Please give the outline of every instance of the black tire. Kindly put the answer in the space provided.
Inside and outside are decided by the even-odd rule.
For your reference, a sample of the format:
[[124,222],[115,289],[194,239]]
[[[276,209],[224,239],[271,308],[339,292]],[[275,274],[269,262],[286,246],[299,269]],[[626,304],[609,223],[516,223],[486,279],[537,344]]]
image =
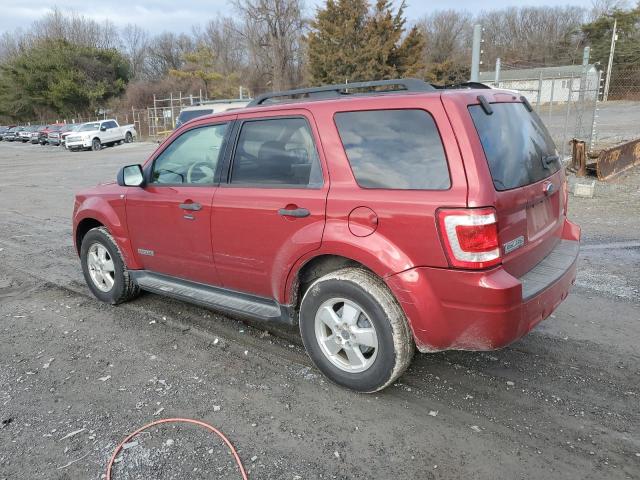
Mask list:
[[97,151],[101,150],[102,146],[101,142],[99,138],[94,138],[92,141],[91,150],[93,151]]
[[124,142],[127,143],[132,143],[133,141],[133,136],[131,132],[126,132]]
[[[96,297],[100,300],[114,305],[128,301],[138,296],[140,292],[139,288],[131,278],[129,274],[121,253],[113,238],[105,227],[97,227],[87,232],[82,241],[80,252],[80,256],[82,268],[85,280],[89,288]],[[103,246],[107,251],[114,265],[113,286],[110,290],[106,292],[99,289],[94,282],[90,275],[88,261],[88,256],[90,248],[96,244]]]
[[[369,271],[358,268],[345,268],[326,275],[317,280],[308,288],[303,297],[300,308],[300,327],[302,339],[308,354],[314,363],[329,379],[337,384],[357,391],[370,393],[384,389],[404,373],[411,361],[415,348],[413,338],[403,311],[394,297],[382,280]],[[325,354],[320,346],[316,331],[316,315],[322,305],[337,298],[349,300],[362,308],[376,332],[378,345],[376,355],[372,363],[366,370],[356,373],[349,372],[337,367]]]

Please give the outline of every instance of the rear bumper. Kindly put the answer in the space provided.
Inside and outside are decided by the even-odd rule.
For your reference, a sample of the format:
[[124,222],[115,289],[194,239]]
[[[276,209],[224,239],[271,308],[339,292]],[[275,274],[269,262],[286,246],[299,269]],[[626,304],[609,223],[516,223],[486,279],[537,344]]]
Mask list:
[[418,349],[423,352],[428,352],[452,349],[467,350],[491,350],[501,348],[519,339],[550,315],[566,297],[571,286],[575,281],[579,248],[580,228],[567,221],[563,234],[563,238],[552,252],[535,267],[521,278],[514,277],[501,267],[479,272],[425,267],[416,268],[388,277],[387,282],[402,306],[412,328]]

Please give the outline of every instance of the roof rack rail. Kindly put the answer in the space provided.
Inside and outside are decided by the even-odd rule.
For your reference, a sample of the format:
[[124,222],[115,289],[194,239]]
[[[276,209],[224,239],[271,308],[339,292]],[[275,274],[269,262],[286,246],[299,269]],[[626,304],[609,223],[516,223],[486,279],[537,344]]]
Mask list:
[[[304,88],[264,94],[257,97],[246,106],[251,107],[279,103],[293,102],[303,100],[318,100],[335,98],[346,95],[370,95],[376,93],[389,93],[422,92],[432,91],[436,88],[420,79],[410,78],[405,79],[399,79],[349,83],[308,88]],[[359,90],[371,90],[365,93],[357,92]],[[381,87],[402,87],[400,88],[389,88],[381,89]]]

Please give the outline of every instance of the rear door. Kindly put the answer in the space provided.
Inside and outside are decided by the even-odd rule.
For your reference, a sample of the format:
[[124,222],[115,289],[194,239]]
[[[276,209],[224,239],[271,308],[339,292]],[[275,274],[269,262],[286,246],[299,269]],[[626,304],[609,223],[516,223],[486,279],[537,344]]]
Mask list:
[[226,182],[222,181],[214,198],[212,227],[214,260],[223,285],[228,288],[270,298],[281,299],[280,285],[297,259],[320,246],[325,220],[325,208],[328,189],[328,181],[313,119],[306,110],[292,110],[259,116],[252,114],[238,115],[234,146],[228,162],[228,177]]
[[507,271],[518,277],[530,270],[553,250],[560,238],[565,217],[564,178],[559,157],[555,145],[542,121],[534,111],[529,111],[528,105],[520,102],[491,103],[491,114],[487,114],[481,105],[470,105],[468,109],[478,134],[486,159],[495,193],[500,239],[502,245],[503,263]]

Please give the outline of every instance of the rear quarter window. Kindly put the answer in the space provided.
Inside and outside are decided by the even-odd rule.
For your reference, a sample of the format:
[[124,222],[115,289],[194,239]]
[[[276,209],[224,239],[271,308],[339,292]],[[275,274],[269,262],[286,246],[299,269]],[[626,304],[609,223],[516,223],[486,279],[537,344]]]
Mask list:
[[373,110],[336,113],[335,122],[354,176],[359,186],[365,188],[409,190],[447,190],[450,186],[450,177],[443,145],[434,120],[428,112],[419,109]]

